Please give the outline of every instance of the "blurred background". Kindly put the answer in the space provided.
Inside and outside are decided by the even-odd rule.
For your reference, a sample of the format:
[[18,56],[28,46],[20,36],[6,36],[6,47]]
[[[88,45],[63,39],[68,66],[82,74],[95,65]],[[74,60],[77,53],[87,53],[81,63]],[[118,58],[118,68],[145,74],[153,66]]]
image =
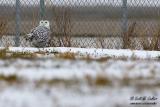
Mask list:
[[[160,40],[160,0],[0,0],[0,107],[160,107],[159,99],[160,93]],[[38,25],[40,20],[50,20],[52,35],[51,48],[38,49],[30,46],[30,45],[25,39],[26,34],[30,32],[30,30]],[[131,49],[139,49],[139,51],[135,50]],[[146,50],[153,50],[151,51],[144,51]]]
[[[151,1],[147,0],[85,0],[26,0],[0,0],[0,24],[1,22],[0,33],[1,37],[4,36],[10,36],[9,40],[13,42],[7,43],[12,46],[29,46],[23,38],[31,29],[38,25],[39,21],[44,19],[50,21],[51,25],[52,35],[52,40],[55,42],[51,45],[54,46],[80,47],[107,48],[114,48],[118,49],[125,48],[139,49],[152,50],[159,50],[159,35],[160,29],[159,25],[160,15],[160,1],[158,0]],[[6,43],[2,43],[5,47]],[[60,40],[64,42],[62,44]]]

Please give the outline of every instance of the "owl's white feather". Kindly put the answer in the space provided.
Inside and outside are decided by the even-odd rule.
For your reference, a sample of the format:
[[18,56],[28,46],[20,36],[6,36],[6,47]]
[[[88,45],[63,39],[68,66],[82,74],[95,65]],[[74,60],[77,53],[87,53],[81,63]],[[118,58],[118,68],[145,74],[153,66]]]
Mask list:
[[41,20],[43,21],[40,21],[39,26],[36,27],[32,29],[30,33],[26,35],[28,35],[27,41],[28,39],[29,41],[30,42],[32,46],[37,47],[47,47],[50,39],[50,34],[51,34],[49,21],[43,20],[45,21]]

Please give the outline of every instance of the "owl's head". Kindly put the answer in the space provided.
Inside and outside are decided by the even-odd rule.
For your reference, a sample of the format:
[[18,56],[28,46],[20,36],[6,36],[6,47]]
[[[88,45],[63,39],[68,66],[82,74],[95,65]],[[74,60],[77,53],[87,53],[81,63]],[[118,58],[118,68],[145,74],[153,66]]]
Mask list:
[[49,30],[50,28],[50,24],[48,20],[42,20],[39,22],[39,26],[43,26],[48,28]]

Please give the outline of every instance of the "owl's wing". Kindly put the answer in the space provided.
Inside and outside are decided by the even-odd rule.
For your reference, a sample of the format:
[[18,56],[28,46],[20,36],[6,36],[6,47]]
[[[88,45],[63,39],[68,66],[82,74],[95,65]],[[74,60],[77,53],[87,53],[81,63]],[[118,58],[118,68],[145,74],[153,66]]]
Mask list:
[[39,27],[36,27],[32,29],[31,30],[29,34],[27,34],[29,39],[33,39],[35,35],[35,33],[38,28]]
[[40,41],[48,41],[48,39],[50,35],[50,30],[48,28],[41,26],[39,26],[37,27],[33,29],[32,29],[31,33],[33,33],[33,35],[35,38],[36,39]]

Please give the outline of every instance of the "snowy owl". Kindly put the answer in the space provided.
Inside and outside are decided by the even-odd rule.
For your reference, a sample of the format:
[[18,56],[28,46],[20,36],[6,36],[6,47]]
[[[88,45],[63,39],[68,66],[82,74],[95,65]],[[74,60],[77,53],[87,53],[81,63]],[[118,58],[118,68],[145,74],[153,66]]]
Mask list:
[[51,32],[50,29],[50,25],[49,21],[45,20],[41,20],[39,23],[39,25],[37,27],[33,28],[29,34],[27,34],[27,39],[25,40],[28,40],[31,44],[32,46],[40,48],[47,47],[49,44],[50,36]]

